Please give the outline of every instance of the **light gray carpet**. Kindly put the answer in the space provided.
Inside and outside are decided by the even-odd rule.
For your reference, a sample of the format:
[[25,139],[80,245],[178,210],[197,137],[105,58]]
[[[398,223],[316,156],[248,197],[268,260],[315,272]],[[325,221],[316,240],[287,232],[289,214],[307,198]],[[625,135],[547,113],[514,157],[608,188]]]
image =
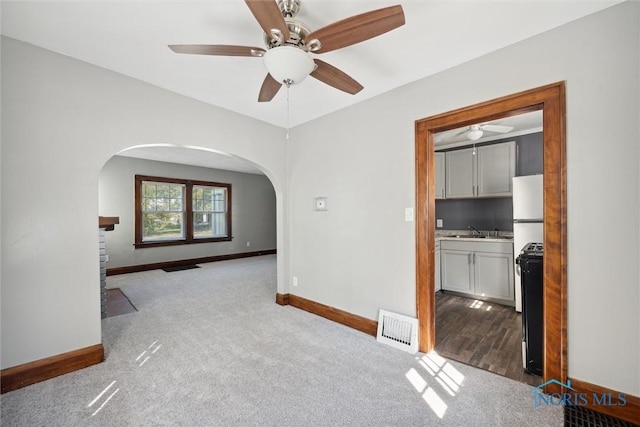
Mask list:
[[530,386],[455,362],[442,360],[436,355],[412,355],[376,342],[375,338],[298,309],[275,305],[275,255],[206,264],[199,269],[168,273],[161,270],[109,277],[107,286],[122,289],[139,311],[102,320],[106,359],[105,363],[1,395],[1,421],[3,426],[138,426],[161,425],[206,426],[385,426],[454,425],[477,426],[562,426],[562,408],[541,407],[534,409]]

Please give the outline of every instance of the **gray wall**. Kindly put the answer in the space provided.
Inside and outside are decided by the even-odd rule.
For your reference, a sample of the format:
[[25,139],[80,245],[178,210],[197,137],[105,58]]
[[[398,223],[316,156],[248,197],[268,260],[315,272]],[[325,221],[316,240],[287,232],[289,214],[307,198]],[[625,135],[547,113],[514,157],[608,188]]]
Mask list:
[[[471,225],[481,230],[488,230],[513,231],[512,198],[486,198],[482,199],[450,199],[436,200],[436,218],[444,220],[442,229],[457,230],[465,230]],[[542,132],[508,138],[491,142],[491,144],[516,140],[517,145],[516,156],[516,175],[521,176],[538,174],[543,173],[543,151]]]
[[[274,126],[164,90],[152,85],[40,48],[2,36],[1,61],[2,73],[1,220],[2,235],[1,278],[1,361],[2,369],[102,343],[99,288],[98,201],[98,180],[103,167],[115,154],[133,146],[170,145],[187,149],[211,150],[246,159],[259,167],[271,181],[276,194],[278,230],[278,287],[282,283],[287,267],[281,253],[286,252],[286,156],[285,131]],[[29,189],[42,189],[35,197],[28,197]],[[105,214],[121,214],[111,211]]]
[[501,231],[513,231],[513,216],[512,212],[513,206],[511,198],[482,198],[478,199],[454,199],[436,200],[436,219],[443,219],[443,227],[440,229],[451,230],[466,230],[470,225],[480,230],[492,230],[497,229]]
[[[108,268],[118,267],[254,251],[276,249],[276,205],[275,194],[272,184],[266,176],[182,165],[170,163],[137,159],[115,155],[105,165],[99,177],[99,211],[101,216],[120,216],[120,223],[113,231],[107,232],[107,250],[110,258]],[[228,183],[232,185],[232,241],[224,242],[201,243],[188,245],[146,248],[134,248],[134,178],[135,174]]]
[[508,140],[516,140],[517,144],[516,161],[516,176],[525,176],[539,174],[543,173],[543,132],[536,132],[538,133],[529,134],[507,139]]
[[[415,224],[405,221],[405,208],[415,206],[415,120],[559,81],[566,81],[567,190],[568,372],[573,377],[640,396],[640,272],[638,264],[640,257],[640,107],[639,103],[640,51],[640,4],[634,1],[621,4],[515,44],[295,128],[297,139],[290,146],[290,193],[292,198],[291,273],[298,278],[298,287],[291,287],[291,293],[376,320],[379,307],[413,316],[416,312],[415,287]],[[329,210],[321,213],[310,210],[313,196],[328,196]]]

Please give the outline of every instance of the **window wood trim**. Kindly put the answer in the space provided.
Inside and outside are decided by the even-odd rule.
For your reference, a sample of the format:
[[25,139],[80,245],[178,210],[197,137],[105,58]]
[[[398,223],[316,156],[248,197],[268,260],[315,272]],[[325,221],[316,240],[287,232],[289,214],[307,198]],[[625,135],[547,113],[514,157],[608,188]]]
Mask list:
[[[192,180],[164,177],[141,175],[135,175],[134,180],[134,201],[135,205],[134,214],[134,247],[139,248],[185,245],[228,241],[232,241],[232,197],[231,184],[197,180]],[[142,211],[141,203],[142,195],[141,189],[143,181],[149,181],[163,183],[180,184],[185,186],[185,216],[184,220],[185,238],[177,240],[153,241],[143,242]],[[192,191],[193,186],[200,186],[219,187],[226,188],[227,194],[227,206],[225,217],[227,232],[227,236],[223,237],[203,238],[193,238],[193,224]]]

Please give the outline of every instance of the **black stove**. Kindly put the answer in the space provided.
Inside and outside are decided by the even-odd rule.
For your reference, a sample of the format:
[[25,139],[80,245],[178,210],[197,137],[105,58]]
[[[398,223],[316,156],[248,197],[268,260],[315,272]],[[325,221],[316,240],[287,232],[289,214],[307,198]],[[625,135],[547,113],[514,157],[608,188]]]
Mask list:
[[543,243],[530,242],[522,248],[520,253],[520,257],[525,257],[529,258],[534,257],[542,257],[544,252],[543,247]]
[[543,372],[543,331],[544,315],[543,292],[544,283],[543,258],[543,243],[531,242],[524,246],[516,260],[520,269],[521,281],[523,341],[524,369],[530,374],[542,376]]

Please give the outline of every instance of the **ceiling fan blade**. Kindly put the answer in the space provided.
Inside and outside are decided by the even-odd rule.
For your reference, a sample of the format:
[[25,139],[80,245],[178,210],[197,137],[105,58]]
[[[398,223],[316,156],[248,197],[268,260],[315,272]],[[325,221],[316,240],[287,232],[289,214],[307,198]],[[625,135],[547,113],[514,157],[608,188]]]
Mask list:
[[362,85],[345,73],[337,68],[325,62],[318,59],[313,60],[317,66],[315,70],[309,75],[328,85],[352,95],[357,93],[363,89]]
[[495,125],[488,124],[486,125],[481,126],[481,130],[499,133],[506,133],[511,131],[515,128],[510,126]]
[[372,38],[392,30],[405,24],[403,8],[399,5],[389,7],[376,10],[353,16],[326,26],[309,34],[305,40],[307,44],[313,46],[312,40],[316,39],[322,44],[318,49],[312,50],[315,53],[324,53],[358,43]]
[[282,35],[284,41],[289,40],[289,30],[279,7],[275,1],[271,0],[245,0],[245,2],[260,25],[265,33],[273,37],[277,38],[277,37],[272,30],[278,30]]
[[264,80],[259,93],[258,102],[268,102],[272,100],[279,90],[281,88],[282,84],[277,81],[269,74],[267,74]]
[[263,56],[266,51],[265,49],[257,47],[226,45],[195,45],[191,44],[189,45],[169,45],[169,48],[176,53],[187,54],[215,55],[228,56],[252,56],[259,57]]

